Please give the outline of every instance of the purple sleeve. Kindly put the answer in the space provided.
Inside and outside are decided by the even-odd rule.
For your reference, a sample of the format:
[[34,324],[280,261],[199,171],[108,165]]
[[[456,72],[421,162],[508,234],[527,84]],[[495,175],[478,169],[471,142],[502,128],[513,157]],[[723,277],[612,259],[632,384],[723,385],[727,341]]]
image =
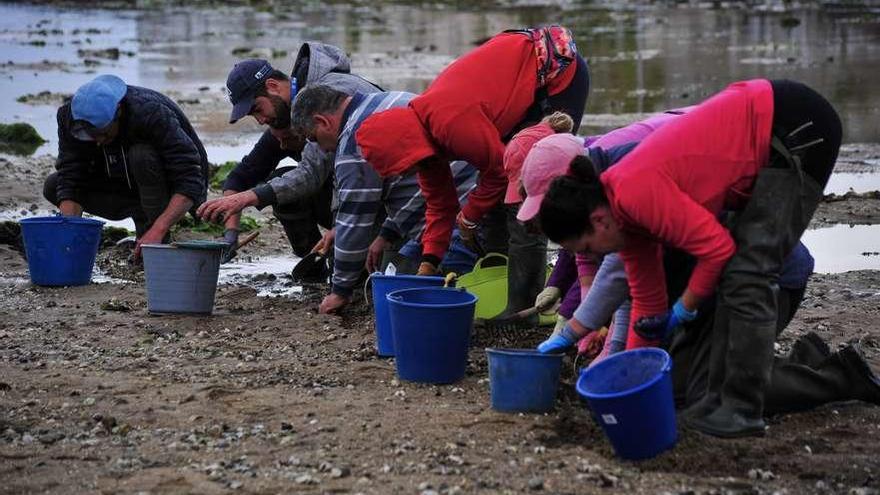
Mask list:
[[567,319],[571,319],[575,311],[580,304],[581,298],[581,292],[580,283],[576,282],[571,285],[565,293],[559,308],[558,310],[558,314]]
[[559,249],[557,261],[545,286],[559,288],[564,294],[568,289],[577,279],[577,272],[575,264],[575,256],[564,249]]
[[592,142],[588,147],[599,147],[605,149],[609,149],[621,145],[633,142],[639,142],[656,130],[680,116],[695,108],[692,106],[674,110],[675,113],[662,113],[656,114],[644,120],[636,122],[624,127],[613,130],[599,137]]

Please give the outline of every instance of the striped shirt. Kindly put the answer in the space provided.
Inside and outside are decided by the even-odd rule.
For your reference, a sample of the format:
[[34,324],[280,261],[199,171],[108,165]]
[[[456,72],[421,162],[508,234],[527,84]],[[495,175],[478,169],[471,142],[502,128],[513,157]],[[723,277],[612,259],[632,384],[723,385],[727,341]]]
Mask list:
[[[415,94],[403,92],[384,92],[368,94],[355,93],[344,113],[335,158],[335,182],[338,204],[336,217],[335,254],[332,282],[332,293],[349,297],[365,265],[369,246],[376,233],[377,218],[384,208],[385,218],[379,229],[379,235],[390,241],[406,238],[420,241],[425,222],[425,202],[415,174],[381,178],[363,157],[354,135],[362,123],[369,116],[391,108],[406,107]],[[463,202],[476,185],[477,171],[465,162],[455,161],[450,164],[457,189],[459,201]]]

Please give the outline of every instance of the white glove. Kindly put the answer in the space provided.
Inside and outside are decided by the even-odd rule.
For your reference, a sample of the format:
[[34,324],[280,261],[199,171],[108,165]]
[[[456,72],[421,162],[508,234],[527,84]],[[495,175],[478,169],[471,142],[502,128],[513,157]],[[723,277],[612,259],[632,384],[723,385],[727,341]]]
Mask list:
[[569,320],[561,315],[557,315],[557,319],[553,331],[551,335],[555,335],[559,334],[566,325]]
[[539,312],[545,312],[553,307],[562,296],[562,291],[556,287],[548,286],[541,291],[537,296],[535,302],[535,306]]

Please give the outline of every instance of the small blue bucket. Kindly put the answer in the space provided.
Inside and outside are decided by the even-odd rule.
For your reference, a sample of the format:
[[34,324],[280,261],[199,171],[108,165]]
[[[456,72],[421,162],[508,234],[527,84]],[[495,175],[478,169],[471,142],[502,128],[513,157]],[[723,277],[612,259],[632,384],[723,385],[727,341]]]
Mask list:
[[576,385],[577,391],[587,400],[595,420],[602,426],[616,453],[621,458],[635,460],[651,458],[674,446],[677,440],[676,422],[671,375],[671,359],[666,351],[656,348],[643,348],[614,354],[583,372]]
[[391,292],[387,296],[395,350],[397,374],[402,379],[415,382],[430,383],[453,383],[463,378],[466,368],[471,329],[477,297],[460,289],[448,288],[414,288]]
[[45,286],[75,286],[86,285],[90,283],[96,257],[100,244],[103,222],[86,218],[62,216],[49,216],[20,219],[21,231],[28,262],[30,277],[33,284]]
[[378,272],[371,275],[372,293],[375,315],[376,346],[378,355],[384,357],[393,357],[395,353],[387,298],[387,294],[394,291],[403,289],[425,287],[438,287],[444,284],[444,277],[405,275],[384,275]]
[[490,348],[485,350],[488,357],[491,403],[493,409],[504,412],[520,412],[541,413],[551,411],[555,404],[563,353],[545,354],[532,349],[504,349]]
[[142,245],[142,251],[147,294],[147,307],[149,312],[158,314],[169,313],[212,314],[219,272],[220,259],[223,245],[210,245],[186,247],[160,244]]

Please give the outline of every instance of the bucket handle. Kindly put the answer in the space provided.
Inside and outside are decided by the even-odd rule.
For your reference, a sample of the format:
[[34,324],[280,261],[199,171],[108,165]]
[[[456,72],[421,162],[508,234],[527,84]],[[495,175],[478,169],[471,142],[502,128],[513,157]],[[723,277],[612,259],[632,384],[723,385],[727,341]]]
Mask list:
[[494,258],[500,258],[504,260],[505,267],[508,263],[508,258],[506,255],[499,253],[493,253],[495,252],[487,254],[476,262],[474,269],[482,269],[482,266],[485,261]]
[[364,283],[363,289],[363,293],[365,298],[365,301],[368,306],[370,305],[369,294],[368,290],[367,292],[367,287],[369,284],[374,273],[370,273],[366,279]]

